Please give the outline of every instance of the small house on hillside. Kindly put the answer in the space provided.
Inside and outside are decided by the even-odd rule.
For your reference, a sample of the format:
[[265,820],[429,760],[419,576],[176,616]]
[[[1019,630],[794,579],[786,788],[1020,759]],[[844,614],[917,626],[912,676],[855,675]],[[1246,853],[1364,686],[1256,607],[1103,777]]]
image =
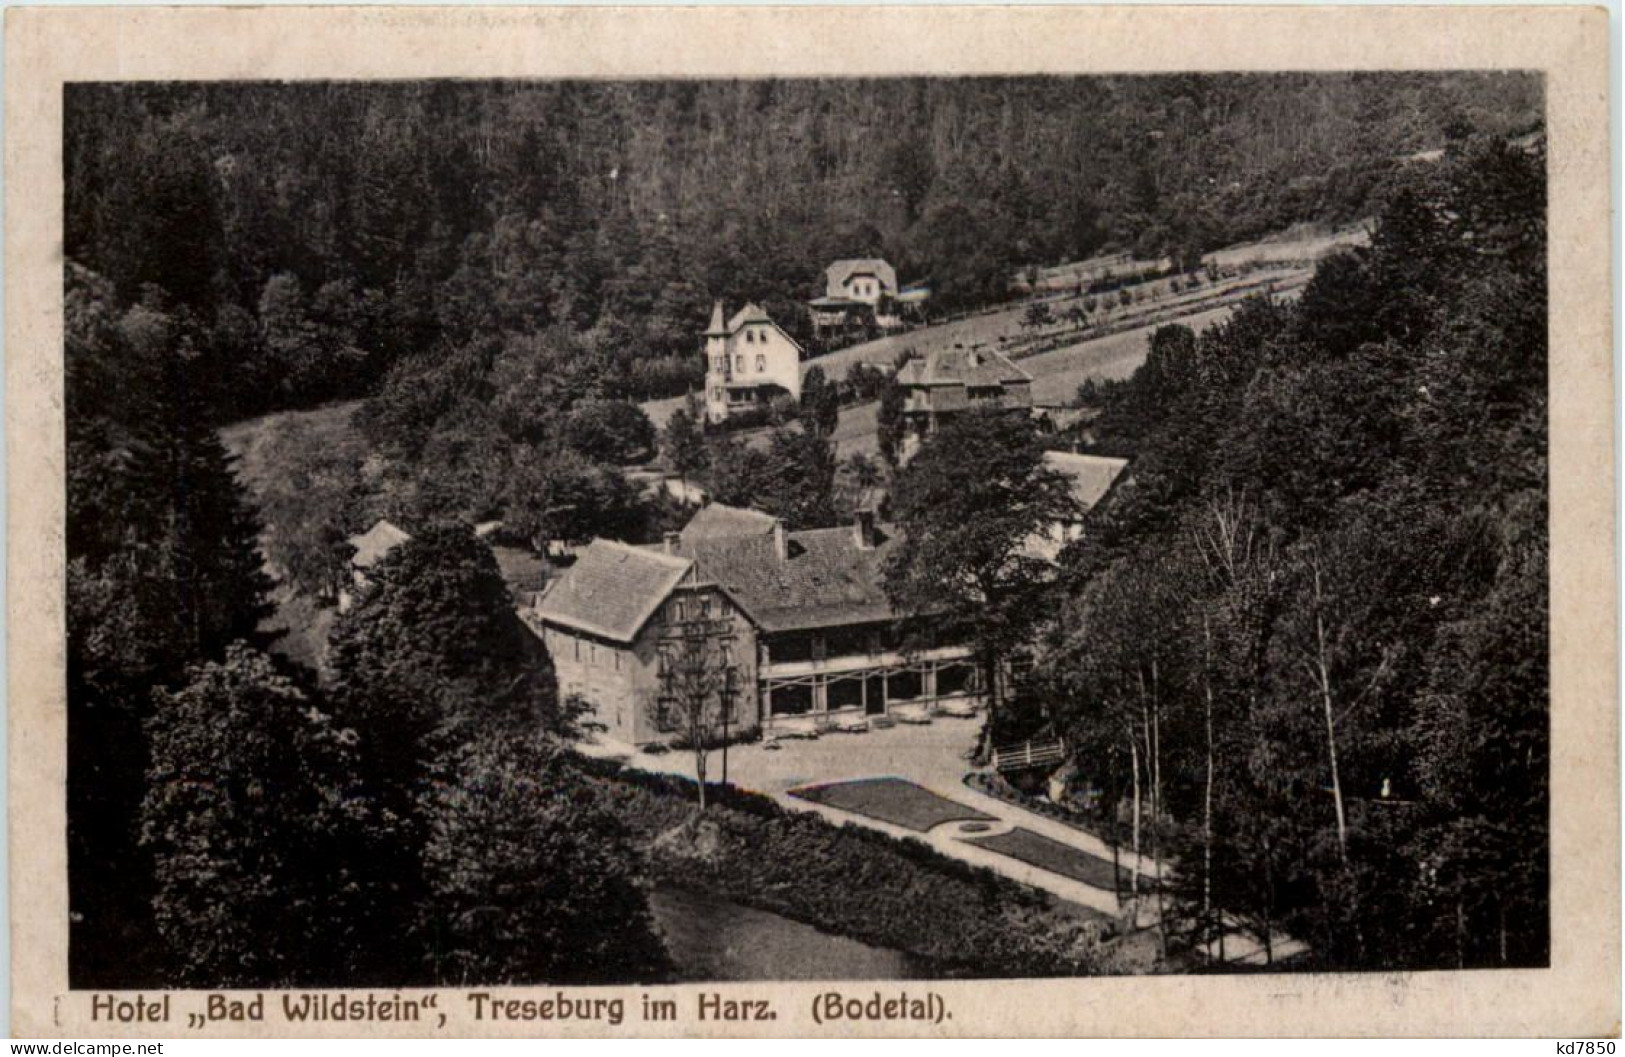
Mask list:
[[904,427],[903,452],[905,459],[950,416],[967,409],[992,407],[1030,412],[1032,405],[1032,376],[998,350],[968,349],[957,346],[949,349],[933,349],[927,356],[910,358],[897,372],[896,378],[904,393]]
[[819,331],[871,323],[886,330],[901,326],[903,309],[911,307],[918,309],[929,296],[929,289],[921,283],[900,289],[895,269],[887,261],[877,258],[835,260],[826,270],[824,294],[808,303],[814,325]]
[[749,303],[725,322],[723,303],[715,303],[710,324],[704,336],[706,362],[705,411],[708,422],[716,423],[747,410],[763,407],[782,394],[800,400],[802,347],[759,306]]
[[353,594],[368,585],[369,570],[397,547],[411,539],[410,535],[386,519],[380,519],[364,533],[351,537],[347,542],[353,551],[350,561],[352,588],[340,589],[338,597],[338,608],[341,613],[349,610],[353,603]]
[[895,297],[899,291],[895,269],[885,260],[877,258],[838,260],[827,268],[825,274],[825,297],[878,305],[884,297]]

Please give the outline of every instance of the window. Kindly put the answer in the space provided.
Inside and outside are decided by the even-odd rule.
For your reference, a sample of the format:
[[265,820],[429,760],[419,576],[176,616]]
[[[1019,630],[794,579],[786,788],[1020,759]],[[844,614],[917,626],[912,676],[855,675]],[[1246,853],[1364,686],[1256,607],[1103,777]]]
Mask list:
[[755,331],[751,330],[746,330],[744,335],[747,343],[753,343],[755,339]]
[[824,637],[824,648],[827,656],[840,656],[865,653],[866,635],[862,628],[839,628],[828,631]]
[[670,608],[670,619],[672,623],[680,624],[684,622],[685,618],[685,608],[682,600],[678,599],[672,602]]
[[773,660],[784,662],[805,661],[811,659],[811,638],[807,635],[791,634],[775,640],[771,644]]
[[757,354],[756,359],[756,370],[759,372],[765,372],[766,366],[765,355],[761,354]]
[[741,354],[736,357],[736,371],[742,374],[745,370],[745,358],[743,354]]
[[574,660],[578,662],[581,660],[580,642],[580,638],[573,638],[574,654]]
[[699,613],[701,619],[709,619],[711,615],[711,599],[707,596],[702,596],[699,601]]
[[900,670],[887,673],[885,690],[887,702],[916,700],[921,696],[923,689],[920,673],[912,670]]
[[842,709],[854,709],[864,706],[864,684],[862,678],[849,678],[845,679],[833,679],[826,686],[826,708],[831,711]]
[[774,687],[769,694],[769,702],[770,714],[777,716],[800,715],[811,712],[813,707],[813,687],[803,684]]
[[721,711],[721,718],[728,722],[734,721],[736,717],[735,706],[740,692],[740,688],[737,669],[730,664],[723,671],[724,678],[720,695]]
[[945,665],[938,670],[936,677],[936,693],[938,697],[956,696],[976,692],[977,688],[976,669],[974,665],[961,663]]

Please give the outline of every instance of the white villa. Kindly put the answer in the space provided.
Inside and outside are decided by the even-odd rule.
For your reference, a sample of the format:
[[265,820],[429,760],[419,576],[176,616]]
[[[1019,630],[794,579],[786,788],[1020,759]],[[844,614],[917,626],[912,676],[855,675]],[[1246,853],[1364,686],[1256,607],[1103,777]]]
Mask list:
[[802,347],[756,304],[747,304],[724,323],[724,308],[720,301],[714,305],[711,321],[705,335],[706,376],[705,389],[705,412],[708,422],[717,423],[745,410],[764,406],[781,394],[800,400]]

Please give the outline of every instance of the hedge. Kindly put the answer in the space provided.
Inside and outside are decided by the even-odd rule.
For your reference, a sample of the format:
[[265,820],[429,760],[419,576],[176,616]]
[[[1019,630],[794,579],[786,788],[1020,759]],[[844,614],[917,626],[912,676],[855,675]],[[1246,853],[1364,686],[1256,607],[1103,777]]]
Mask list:
[[648,848],[650,873],[657,882],[695,888],[870,944],[909,953],[943,977],[1085,976],[1101,969],[1111,922],[1094,912],[1054,901],[1049,895],[937,852],[922,841],[895,838],[857,825],[835,825],[814,814],[787,810],[767,797],[708,783],[708,810],[698,817],[695,784],[688,779],[625,768],[612,761],[581,759],[578,764],[614,812]]

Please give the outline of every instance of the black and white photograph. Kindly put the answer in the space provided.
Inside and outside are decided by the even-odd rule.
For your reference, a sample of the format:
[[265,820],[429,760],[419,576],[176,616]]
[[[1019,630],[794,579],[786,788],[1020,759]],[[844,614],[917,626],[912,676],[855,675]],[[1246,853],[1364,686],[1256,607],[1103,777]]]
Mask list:
[[416,988],[479,991],[478,1020],[543,1016],[491,997],[490,988],[647,988],[702,984],[861,982],[901,997],[900,1020],[942,1023],[936,982],[1538,971],[1553,966],[1553,645],[1548,76],[1539,69],[1251,70],[1247,72],[78,80],[61,86],[62,525],[67,993],[247,991],[333,1017],[318,989],[367,989],[385,1004]]

